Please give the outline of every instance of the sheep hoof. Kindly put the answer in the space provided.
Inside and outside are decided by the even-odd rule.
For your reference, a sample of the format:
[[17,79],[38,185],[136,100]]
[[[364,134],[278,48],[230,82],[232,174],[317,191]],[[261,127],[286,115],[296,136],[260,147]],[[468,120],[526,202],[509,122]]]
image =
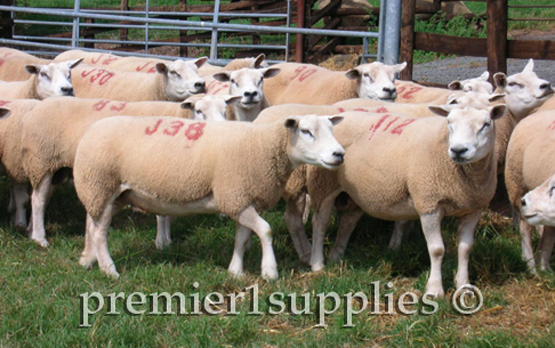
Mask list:
[[245,273],[241,270],[235,270],[230,267],[228,270],[228,274],[233,278],[241,278],[245,276]]
[[439,288],[441,289],[426,289],[425,295],[424,296],[430,299],[443,299],[444,297],[444,293],[443,289]]
[[270,281],[275,281],[279,279],[279,274],[277,270],[273,269],[269,270],[266,270],[262,272],[262,276],[265,280]]
[[91,269],[93,265],[96,260],[96,258],[88,256],[82,255],[79,261],[79,264],[86,269]]
[[115,267],[109,267],[105,268],[102,268],[102,271],[108,275],[110,277],[115,278],[113,279],[118,279],[120,276],[118,272],[116,271]]
[[307,264],[310,264],[311,254],[312,253],[308,253],[306,254],[301,257],[300,256],[301,261]]
[[324,263],[322,262],[318,262],[314,264],[312,264],[312,268],[311,266],[313,272],[318,272],[322,270],[323,270],[324,266]]
[[49,242],[45,239],[38,239],[32,238],[32,240],[42,247],[45,248],[49,247]]
[[155,243],[156,249],[159,250],[164,250],[168,248],[171,244],[171,240],[169,241],[165,240],[161,241],[156,240]]
[[339,262],[344,253],[336,249],[333,249],[330,254],[328,258],[330,262],[335,263]]

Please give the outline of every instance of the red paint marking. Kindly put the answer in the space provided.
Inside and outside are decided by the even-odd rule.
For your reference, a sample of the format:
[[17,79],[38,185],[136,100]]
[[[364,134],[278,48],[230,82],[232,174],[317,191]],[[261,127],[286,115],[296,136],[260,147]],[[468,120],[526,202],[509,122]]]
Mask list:
[[296,74],[289,79],[292,80],[298,79],[299,82],[302,82],[309,77],[317,72],[317,69],[314,68],[306,70],[309,67],[305,66],[301,66],[294,71],[295,73]]
[[298,68],[293,72],[297,73],[289,79],[292,80],[293,80],[297,78],[300,73],[304,71],[307,67],[306,66],[302,66]]
[[555,121],[553,121],[548,127],[549,130],[555,130]]
[[384,132],[388,130],[391,125],[399,119],[399,117],[395,117],[392,121],[388,123],[386,127],[385,127],[383,131],[384,131]]
[[341,107],[338,108],[339,111],[337,111],[341,113],[345,112],[345,109]]
[[369,112],[369,110],[364,108],[354,108],[353,111],[360,112]]
[[91,63],[94,64],[98,63],[103,56],[105,54],[101,54],[97,56],[96,57],[91,59]]
[[400,135],[403,131],[403,128],[417,120],[415,119],[410,119],[406,120],[392,130],[391,133],[394,134]]
[[159,128],[159,127],[163,120],[161,119],[157,121],[153,129],[149,127],[148,126],[145,130],[145,134],[150,135],[154,134]]
[[8,53],[5,53],[1,55],[0,56],[3,57],[7,57],[13,54],[10,52],[6,52]]
[[378,122],[370,127],[371,135],[370,134],[369,140],[372,139],[372,138],[377,130],[379,129],[381,125],[386,119],[390,117],[390,115],[384,115]]
[[215,81],[210,82],[207,87],[207,92],[206,94],[214,95],[225,89],[229,88],[229,84],[214,80]]
[[0,100],[0,106],[4,106],[12,102],[10,101],[4,100]]
[[103,110],[106,105],[111,101],[108,100],[102,100],[92,106],[95,111],[99,111]]
[[[139,65],[136,67],[136,71],[140,72],[141,71],[146,68],[150,65],[154,63],[152,62],[148,62],[143,65]],[[150,72],[150,71],[151,70],[147,71]],[[151,69],[153,69],[152,67]]]
[[317,72],[317,70],[315,69],[310,69],[308,70],[299,76],[298,80],[300,81],[298,82],[303,82],[303,81]]
[[0,66],[2,66],[4,64],[5,60],[4,59],[0,59]]
[[185,132],[185,136],[190,140],[195,141],[200,138],[203,134],[203,129],[205,128],[206,124],[207,123],[197,122],[196,123],[190,124],[186,131]]
[[376,112],[377,113],[387,113],[388,111],[385,107],[381,107],[377,109]]
[[104,65],[108,65],[117,60],[119,60],[119,57],[108,57],[108,58],[104,60],[102,64]]
[[109,109],[115,111],[120,112],[126,107],[127,103],[126,102],[122,102],[117,105],[112,105]]
[[94,68],[89,71],[85,70],[81,72],[81,76],[84,78],[85,78],[93,72],[97,70],[97,68]]
[[414,86],[409,87],[409,90],[405,92],[407,86],[403,86],[398,90],[398,94],[404,99],[411,99],[413,98],[413,94],[423,89],[422,87]]
[[171,131],[170,131],[167,129],[165,129],[163,133],[170,136],[175,136],[179,131],[185,124],[181,121],[174,121],[172,122],[171,123],[171,127],[169,128],[173,130]]

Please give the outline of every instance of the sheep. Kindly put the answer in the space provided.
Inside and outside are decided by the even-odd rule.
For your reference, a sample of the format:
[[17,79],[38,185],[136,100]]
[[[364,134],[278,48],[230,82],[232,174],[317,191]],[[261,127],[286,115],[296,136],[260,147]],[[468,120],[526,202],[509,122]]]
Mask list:
[[[166,215],[222,212],[236,221],[236,242],[232,260],[228,270],[233,276],[242,276],[244,244],[252,229],[259,236],[263,250],[261,277],[269,280],[278,279],[277,266],[273,252],[270,226],[257,213],[276,205],[280,198],[286,181],[295,166],[305,163],[331,169],[337,168],[343,161],[344,150],[333,137],[332,126],[341,121],[342,117],[294,117],[263,125],[241,122],[220,123],[184,122],[183,127],[173,126],[180,120],[173,118],[131,118],[122,116],[101,120],[90,127],[78,145],[74,168],[74,179],[77,193],[87,212],[85,247],[80,260],[82,266],[89,267],[97,260],[102,271],[114,277],[119,276],[107,248],[106,234],[113,214],[117,213],[120,203],[135,205],[146,211]],[[177,130],[178,137],[164,134],[164,130]]]
[[265,60],[265,54],[261,54],[256,57],[242,58],[238,58],[231,61],[223,67],[216,66],[205,64],[199,71],[199,75],[206,77],[208,77],[220,72],[225,71],[231,71],[238,70],[242,68],[251,68],[256,69],[261,68],[265,68],[269,67],[268,63]]
[[232,106],[232,112],[235,118],[240,121],[247,121],[252,122],[258,115],[261,111],[269,106],[268,100],[265,96],[263,87],[264,79],[272,78],[280,73],[280,68],[266,68],[261,69],[243,68],[233,71],[224,71],[213,75],[214,80],[222,84],[222,88],[213,89],[214,83],[208,83],[207,94],[215,94],[226,93],[227,88],[230,95],[241,95],[242,99],[240,103]]
[[553,193],[553,174],[555,170],[555,163],[552,158],[555,154],[554,138],[553,134],[555,127],[555,114],[551,111],[543,111],[534,114],[523,120],[516,126],[508,146],[505,173],[506,186],[512,207],[521,211],[520,218],[520,228],[522,251],[522,257],[531,272],[536,273],[536,264],[532,247],[531,237],[533,228],[531,225],[547,225],[544,229],[538,249],[540,250],[540,270],[548,270],[555,234],[553,228],[552,211],[555,206],[552,201]]
[[342,219],[337,241],[331,253],[345,247],[348,237],[364,212],[378,218],[389,220],[407,220],[420,218],[428,246],[431,262],[431,270],[425,293],[442,298],[444,294],[441,278],[441,263],[444,251],[440,225],[443,216],[459,216],[459,266],[455,281],[457,289],[468,283],[468,258],[473,239],[473,232],[482,212],[488,205],[495,192],[497,171],[494,148],[495,130],[494,120],[499,119],[506,113],[506,106],[501,104],[485,108],[450,105],[438,107],[431,106],[431,110],[444,117],[408,118],[377,115],[349,116],[336,130],[336,137],[347,150],[344,164],[335,172],[329,172],[314,168],[309,168],[307,188],[314,208],[311,264],[313,272],[323,269],[323,241],[329,218],[335,199],[340,192],[347,192],[359,208],[348,212],[348,216]]
[[360,98],[393,101],[397,95],[394,83],[394,76],[406,67],[406,63],[389,66],[379,62],[375,62],[368,64],[364,64],[344,72],[336,72],[316,66],[307,64],[291,63],[277,64],[273,66],[282,70],[278,78],[274,78],[265,84],[264,91],[271,105],[288,104],[296,103],[300,104],[327,105],[343,100],[354,98]]
[[32,55],[14,49],[4,48],[0,48],[0,80],[5,81],[21,81],[29,79],[29,74],[25,69],[25,65],[35,64],[33,65],[47,65],[52,62],[51,60],[38,58]]
[[29,200],[28,183],[21,159],[21,140],[23,118],[34,108],[38,106],[41,102],[37,100],[29,99],[19,99],[17,100],[1,100],[0,105],[4,106],[8,106],[11,111],[10,117],[4,119],[7,115],[4,107],[0,108],[0,148],[0,162],[1,172],[8,177],[11,184],[11,199],[12,222],[15,226],[24,228],[27,226],[26,213],[26,206]]
[[[45,248],[49,245],[45,237],[44,214],[48,199],[53,193],[58,184],[67,174],[67,170],[73,168],[75,152],[79,141],[89,126],[98,120],[117,115],[146,116],[154,116],[165,115],[207,121],[225,120],[225,109],[226,103],[234,103],[241,97],[194,96],[180,104],[168,102],[123,102],[119,101],[70,98],[72,99],[50,98],[44,101],[34,110],[27,115],[21,131],[22,164],[25,169],[26,177],[33,189],[31,198],[32,208],[32,220],[30,238]],[[157,248],[162,248],[168,245],[170,241],[164,238],[163,231],[159,231],[156,243]]]
[[205,82],[197,73],[198,67],[205,63],[208,58],[204,57],[193,61],[177,60],[171,63],[157,63],[155,67],[158,74],[146,74],[103,69],[97,66],[83,66],[77,69],[73,76],[73,82],[77,97],[84,98],[102,98],[127,101],[182,101],[192,95],[204,92]]
[[0,94],[3,98],[10,99],[43,99],[54,96],[74,96],[74,91],[71,79],[71,70],[75,68],[82,61],[79,59],[56,63],[52,63],[45,65],[40,65],[30,64],[25,66],[25,70],[32,76],[24,81],[16,81],[8,82],[0,81]]

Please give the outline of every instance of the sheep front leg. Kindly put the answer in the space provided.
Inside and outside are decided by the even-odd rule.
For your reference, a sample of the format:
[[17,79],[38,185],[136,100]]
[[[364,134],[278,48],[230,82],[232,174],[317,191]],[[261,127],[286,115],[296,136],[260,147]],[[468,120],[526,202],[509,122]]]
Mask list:
[[458,235],[459,239],[458,246],[458,268],[455,280],[455,284],[457,289],[469,283],[468,269],[469,255],[473,245],[474,232],[477,224],[481,216],[482,211],[477,211],[462,217],[461,216],[458,226]]
[[347,245],[351,235],[355,228],[358,222],[364,213],[358,206],[356,209],[347,211],[342,214],[340,219],[340,223],[336,240],[332,249],[329,256],[330,261],[334,262],[338,262],[340,258],[344,255]]
[[171,216],[166,216],[158,215],[156,216],[157,224],[157,235],[155,241],[156,248],[159,250],[162,250],[170,246],[172,241],[171,238]]
[[536,274],[536,266],[532,246],[532,242],[531,238],[533,230],[533,226],[529,224],[521,217],[519,229],[521,236],[522,258],[527,264],[529,273]]
[[13,222],[15,226],[25,228],[27,227],[26,205],[28,204],[29,200],[29,185],[25,184],[13,184],[13,193],[15,209],[15,213],[13,216]]
[[550,270],[549,262],[551,257],[555,241],[555,227],[551,226],[544,226],[543,234],[542,234],[539,245],[540,253],[540,270],[545,271]]
[[296,250],[302,262],[310,263],[311,255],[311,245],[306,235],[304,228],[303,215],[303,211],[305,208],[306,200],[305,198],[307,195],[303,193],[292,199],[286,201],[286,208],[284,218],[289,232]]
[[96,247],[91,238],[91,237],[94,232],[92,229],[94,223],[92,217],[88,213],[86,218],[85,237],[85,244],[84,249],[81,255],[79,262],[80,265],[88,269],[92,267],[92,266],[97,260],[97,256]]
[[111,204],[105,210],[99,219],[97,220],[92,219],[90,242],[93,244],[96,249],[96,255],[100,269],[110,276],[118,279],[119,275],[116,269],[115,265],[109,253],[107,239],[108,230],[112,219],[112,209]]
[[46,234],[44,222],[44,215],[49,196],[51,196],[51,191],[53,191],[51,183],[54,173],[46,174],[37,187],[33,189],[31,197],[31,215],[32,231],[29,237],[43,247],[48,247],[49,243],[46,239]]
[[[236,221],[245,227],[255,232],[260,240],[262,248],[262,255],[261,274],[264,279],[270,280],[274,280],[278,279],[279,275],[277,268],[277,264],[272,245],[272,232],[268,223],[263,219],[260,216],[251,205],[239,214]],[[242,263],[243,255],[239,255],[241,262],[241,269],[242,267]],[[245,243],[247,242],[248,238],[246,238]],[[243,231],[242,233],[246,235]]]
[[244,275],[243,268],[243,259],[245,250],[248,249],[248,245],[252,238],[252,234],[250,229],[236,222],[236,226],[235,243],[233,255],[232,260],[228,268],[228,272],[233,276],[240,277]]
[[335,199],[337,194],[333,195],[330,195],[324,199],[318,207],[314,207],[313,224],[312,254],[310,263],[313,272],[317,272],[324,268],[324,255],[323,248],[325,236],[329,223]]
[[445,249],[441,234],[441,221],[444,214],[437,208],[433,213],[419,215],[426,241],[431,263],[430,275],[426,287],[425,294],[430,294],[436,298],[444,298],[444,293],[442,281],[441,267]]
[[389,243],[388,248],[392,250],[399,250],[401,245],[404,232],[405,228],[410,220],[398,220],[400,221],[395,221],[393,232]]

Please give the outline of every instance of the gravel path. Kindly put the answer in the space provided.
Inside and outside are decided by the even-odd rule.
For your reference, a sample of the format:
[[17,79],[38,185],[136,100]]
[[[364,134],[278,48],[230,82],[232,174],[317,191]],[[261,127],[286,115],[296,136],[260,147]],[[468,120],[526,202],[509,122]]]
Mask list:
[[[413,71],[413,79],[417,81],[423,81],[436,83],[447,84],[455,80],[477,77],[487,70],[487,58],[463,57],[452,58],[415,65]],[[535,60],[535,71],[538,76],[549,81],[555,85],[555,61],[545,60]],[[514,59],[508,59],[508,76],[521,71],[529,60]]]

